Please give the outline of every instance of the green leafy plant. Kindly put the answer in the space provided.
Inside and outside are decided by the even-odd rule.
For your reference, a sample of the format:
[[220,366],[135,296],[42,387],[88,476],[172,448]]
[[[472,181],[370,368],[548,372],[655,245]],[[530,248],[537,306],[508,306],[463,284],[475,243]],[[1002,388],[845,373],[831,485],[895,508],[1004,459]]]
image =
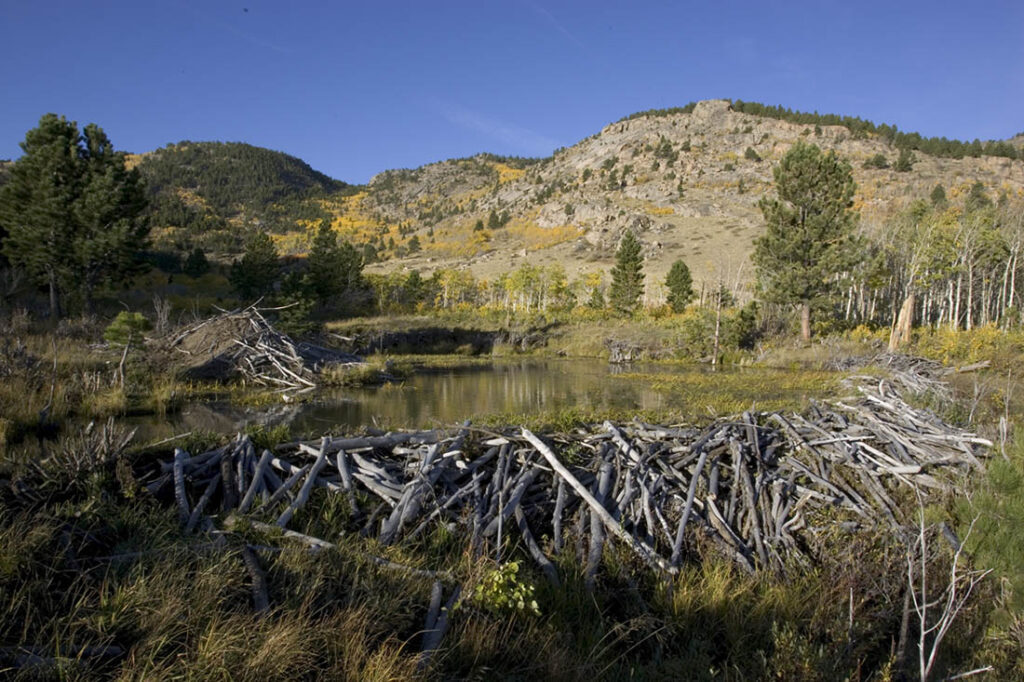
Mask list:
[[534,586],[519,577],[519,561],[511,561],[487,573],[474,590],[473,601],[482,608],[495,614],[524,613],[540,616],[539,606],[534,598]]

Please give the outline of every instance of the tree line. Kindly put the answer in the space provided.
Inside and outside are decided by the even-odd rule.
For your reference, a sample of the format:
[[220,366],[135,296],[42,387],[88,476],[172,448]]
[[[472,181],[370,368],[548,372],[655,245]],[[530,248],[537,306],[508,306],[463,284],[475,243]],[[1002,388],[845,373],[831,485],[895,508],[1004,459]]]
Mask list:
[[983,142],[977,139],[970,142],[948,139],[944,137],[925,137],[916,132],[901,132],[896,125],[876,124],[868,120],[856,117],[795,111],[789,108],[733,99],[731,106],[733,111],[801,124],[821,126],[843,126],[856,138],[864,138],[870,134],[877,135],[895,148],[916,150],[938,157],[953,158],[995,156],[1013,159],[1021,158],[1019,150],[1008,142],[995,140]]
[[[754,295],[764,312],[795,311],[802,337],[808,339],[815,327],[833,329],[861,324],[892,327],[896,344],[915,323],[970,329],[979,325],[1019,326],[1024,322],[1019,289],[1024,243],[1024,201],[1017,195],[990,196],[982,183],[948,189],[938,186],[883,223],[863,224],[852,208],[856,188],[849,161],[801,140],[790,149],[773,170],[775,192],[759,202],[766,231],[755,242],[752,257],[757,273]],[[80,130],[76,123],[48,113],[21,143],[25,155],[7,168],[7,180],[0,190],[0,257],[7,272],[47,289],[52,317],[59,318],[68,298],[90,311],[99,288],[126,282],[147,267],[147,185],[138,169],[129,169],[101,128],[91,123]],[[253,230],[241,257],[230,266],[229,282],[240,300],[264,299],[292,306],[291,318],[298,321],[315,315],[488,307],[512,315],[566,312],[582,308],[627,316],[641,310],[645,284],[642,244],[633,232],[625,230],[609,272],[588,272],[570,281],[563,266],[524,266],[488,281],[476,279],[467,269],[439,269],[428,278],[416,272],[364,276],[367,253],[341,240],[325,218],[318,227],[307,258],[283,260],[266,230]],[[669,310],[683,312],[694,298],[693,281],[684,259],[674,263],[664,281]],[[182,268],[199,275],[210,267],[201,249],[192,249]],[[719,311],[737,301],[719,285],[709,299]]]

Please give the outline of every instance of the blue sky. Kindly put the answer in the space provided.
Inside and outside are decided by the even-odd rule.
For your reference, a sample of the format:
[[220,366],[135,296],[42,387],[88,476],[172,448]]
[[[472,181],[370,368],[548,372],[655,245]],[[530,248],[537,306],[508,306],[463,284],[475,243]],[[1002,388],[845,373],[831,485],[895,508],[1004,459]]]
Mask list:
[[0,25],[5,65],[0,71],[0,158],[16,158],[24,135],[46,111],[102,126],[118,148],[141,153],[182,139],[241,141],[284,151],[343,181],[362,183],[379,171],[484,152],[539,157],[593,134],[608,123],[638,110],[682,105],[693,100],[721,97],[857,116],[898,125],[903,130],[964,139],[1000,139],[1024,131],[1024,1],[959,2],[626,2],[529,0],[457,2],[191,1],[135,0],[131,2],[0,0]]

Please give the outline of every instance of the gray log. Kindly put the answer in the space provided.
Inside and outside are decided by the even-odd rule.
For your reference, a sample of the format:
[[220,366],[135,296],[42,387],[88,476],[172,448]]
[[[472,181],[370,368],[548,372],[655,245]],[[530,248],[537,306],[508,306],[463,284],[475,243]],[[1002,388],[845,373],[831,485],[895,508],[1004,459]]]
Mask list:
[[188,458],[188,453],[177,447],[174,452],[173,478],[174,482],[176,503],[178,507],[178,513],[179,523],[184,525],[188,522],[190,515],[189,505],[185,488],[184,473],[185,464]]
[[521,506],[517,506],[515,510],[515,517],[518,527],[523,539],[528,552],[539,566],[552,586],[556,588],[560,587],[560,582],[557,570],[553,563],[546,557],[536,541],[529,528],[527,520]]
[[251,587],[255,611],[260,614],[269,610],[269,599],[265,574],[254,551],[247,546],[242,547],[242,558],[252,583]]
[[549,463],[558,475],[562,477],[590,507],[592,512],[598,514],[607,529],[624,541],[629,547],[649,565],[658,570],[674,574],[679,571],[667,562],[652,549],[626,532],[597,501],[590,493],[557,458],[547,445],[526,428],[522,430],[523,435]]
[[265,449],[262,454],[255,468],[251,482],[239,506],[239,512],[244,513],[248,510],[260,488],[262,487],[264,474],[273,456],[270,450]]
[[708,454],[706,449],[702,450],[691,479],[683,512],[678,527],[673,546],[671,558],[671,564],[678,568],[681,558],[681,554],[685,528],[691,514],[698,484],[702,470],[706,462]]
[[208,484],[203,494],[192,511],[184,530],[185,535],[191,533],[194,529],[199,521],[206,506],[210,500],[221,478],[220,474],[217,474]]
[[326,447],[330,440],[326,437],[322,439],[322,445],[320,453],[309,473],[299,493],[290,505],[285,510],[277,520],[276,525],[284,529],[291,519],[294,514],[308,499],[317,477],[320,471],[327,463],[327,456]]

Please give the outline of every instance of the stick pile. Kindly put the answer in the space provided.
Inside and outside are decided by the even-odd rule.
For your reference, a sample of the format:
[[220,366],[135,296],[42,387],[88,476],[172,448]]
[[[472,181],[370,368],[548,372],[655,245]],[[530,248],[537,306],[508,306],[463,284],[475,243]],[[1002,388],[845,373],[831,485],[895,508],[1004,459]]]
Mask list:
[[804,415],[750,412],[697,429],[633,423],[618,426],[607,422],[594,431],[540,438],[525,429],[490,433],[474,430],[404,432],[362,437],[325,437],[316,441],[286,443],[260,453],[241,435],[228,445],[195,456],[181,450],[151,473],[150,492],[172,491],[185,529],[214,528],[210,514],[215,504],[264,526],[267,521],[314,547],[332,546],[330,540],[307,537],[287,528],[316,487],[345,497],[364,534],[386,545],[413,541],[440,523],[460,528],[476,552],[500,551],[504,541],[516,537],[553,584],[560,580],[551,559],[573,541],[589,581],[596,577],[606,542],[620,542],[656,572],[674,574],[685,558],[716,550],[749,572],[759,567],[782,572],[788,565],[812,563],[819,532],[839,525],[848,531],[905,524],[901,499],[950,489],[960,477],[982,467],[978,458],[993,444],[906,404],[887,380],[876,384],[857,386],[857,397],[828,404],[816,404]]
[[241,378],[256,385],[277,388],[284,392],[309,390],[316,386],[316,373],[327,365],[360,363],[359,357],[306,343],[294,343],[288,336],[277,331],[255,306],[251,306],[245,309],[225,312],[182,331],[169,340],[168,347],[186,357],[184,375],[196,379],[218,379]]

